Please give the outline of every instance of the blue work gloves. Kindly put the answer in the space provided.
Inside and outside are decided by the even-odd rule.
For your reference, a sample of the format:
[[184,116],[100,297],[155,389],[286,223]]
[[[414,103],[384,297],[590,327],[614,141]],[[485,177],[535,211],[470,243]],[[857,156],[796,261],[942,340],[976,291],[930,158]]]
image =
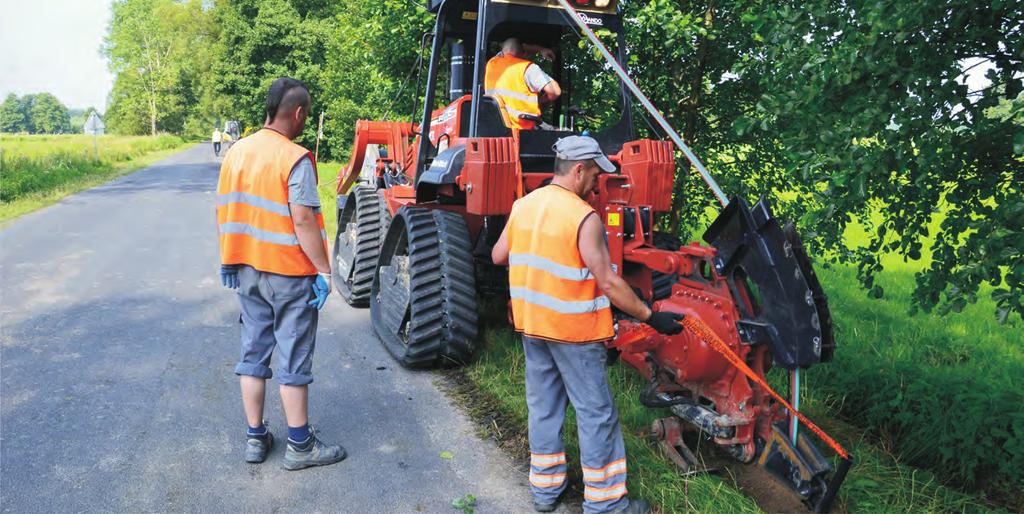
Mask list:
[[308,302],[308,305],[319,310],[323,307],[331,290],[331,275],[328,273],[318,273],[317,277],[312,285],[312,288],[315,298]]
[[236,289],[239,287],[238,270],[237,265],[222,265],[220,271],[220,276],[224,287],[231,289]]

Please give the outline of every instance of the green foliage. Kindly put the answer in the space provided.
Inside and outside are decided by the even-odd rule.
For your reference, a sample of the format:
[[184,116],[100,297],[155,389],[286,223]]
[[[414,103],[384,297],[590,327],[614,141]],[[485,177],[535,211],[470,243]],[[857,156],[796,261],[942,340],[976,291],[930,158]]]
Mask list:
[[[732,122],[754,108],[759,91],[749,83],[736,77],[734,71],[750,51],[760,45],[748,27],[741,22],[742,11],[737,4],[709,1],[687,1],[653,0],[649,2],[628,2],[625,15],[631,20],[626,25],[630,73],[642,89],[721,182],[725,190],[733,194],[749,196],[769,191],[771,182],[779,180],[779,171],[770,160],[760,158],[741,162],[731,156],[741,152],[751,143],[750,139],[732,130]],[[718,203],[685,158],[679,154],[681,166],[675,181],[673,209],[667,222],[668,230],[683,234],[704,228],[705,207]],[[649,133],[654,137],[661,137],[660,128]],[[641,129],[649,126],[638,119],[636,123]],[[639,116],[646,117],[645,113],[638,109]]]
[[0,132],[11,133],[28,132],[28,118],[26,114],[22,109],[22,105],[15,94],[12,93],[7,96],[2,104],[0,104]]
[[56,97],[49,93],[41,93],[33,96],[29,116],[34,133],[54,134],[71,131],[69,115],[67,109]]
[[209,91],[209,101],[218,116],[240,120],[244,127],[258,127],[264,125],[266,94],[272,80],[282,76],[290,76],[304,82],[310,90],[312,104],[306,130],[297,142],[311,148],[315,145],[316,119],[324,103],[322,71],[328,55],[327,46],[334,30],[331,18],[346,3],[331,1],[240,0],[218,3],[212,13],[219,30],[210,71],[204,78],[204,88]]
[[[1021,188],[1024,176],[1024,100],[1020,100],[1024,9],[1019,2],[976,3],[968,0],[855,2],[738,0],[734,2],[655,0],[623,3],[631,74],[730,192],[745,197],[768,196],[782,216],[797,219],[817,257],[859,266],[861,283],[873,298],[886,294],[875,282],[886,252],[926,264],[915,278],[914,309],[952,313],[976,302],[983,291],[994,299],[995,320],[1002,322],[1024,313],[1024,233]],[[312,148],[319,112],[327,112],[323,157],[343,158],[357,119],[408,119],[418,104],[415,66],[421,34],[431,29],[433,19],[416,0],[222,0],[218,1],[118,0],[105,49],[117,76],[107,120],[112,130],[129,133],[168,131],[203,135],[224,119],[241,119],[244,130],[262,125],[266,87],[277,76],[289,75],[308,83],[313,99],[310,122],[299,142]],[[605,127],[620,116],[617,84],[586,44],[568,30],[560,46],[570,72],[572,101],[594,112],[593,127]],[[684,161],[675,183],[673,210],[661,224],[682,235],[697,235],[713,213],[710,193]],[[970,92],[963,79],[969,62],[991,65],[989,87]],[[843,238],[846,227],[855,221],[869,226],[873,237],[852,249]],[[636,126],[646,135],[661,136],[637,112]]]
[[462,497],[452,500],[452,506],[457,510],[461,510],[465,514],[473,514],[476,506],[476,497],[470,493]]
[[[757,0],[739,3],[744,28],[762,42],[734,68],[743,84],[758,95],[751,111],[733,122],[733,128],[752,142],[741,158],[773,163],[785,172],[770,183],[775,191],[797,191],[787,210],[802,215],[803,228],[812,232],[822,254],[858,265],[861,283],[876,296],[883,295],[874,280],[883,267],[878,256],[893,251],[910,260],[921,260],[927,243],[931,261],[916,277],[915,308],[955,312],[976,301],[981,283],[997,287],[997,319],[1004,322],[1011,313],[1024,314],[1020,299],[1024,291],[1024,227],[1021,222],[1024,163],[1014,141],[1024,140],[1020,116],[990,117],[985,111],[1017,96],[1022,88],[1020,73],[1024,41],[1018,35],[1024,8],[1019,2],[978,3],[958,0],[919,2],[764,2]],[[878,209],[885,215],[870,227],[874,234],[866,246],[848,250],[842,235],[847,224],[856,219],[867,224]],[[971,92],[963,79],[968,60],[991,63],[990,86]],[[929,223],[940,211],[943,218],[936,231],[928,231]]]
[[159,131],[181,133],[186,119],[198,103],[200,88],[199,80],[207,73],[211,59],[212,27],[201,0],[178,1],[172,0],[117,0],[112,6],[113,15],[103,48],[104,54],[108,57],[110,69],[116,76],[107,113],[107,123],[111,131],[124,134],[155,134]]
[[72,132],[68,110],[53,94],[45,93],[24,95],[20,98],[13,94],[9,94],[0,106],[0,132],[16,133],[20,132],[34,134],[55,134]]
[[[330,39],[324,77],[327,118],[325,125],[329,150],[334,157],[344,157],[341,152],[349,147],[354,131],[355,121],[359,119],[382,119],[412,121],[414,104],[423,108],[419,98],[415,98],[416,76],[410,77],[416,63],[422,33],[432,30],[433,17],[415,3],[404,0],[364,1],[344,2],[342,9],[331,22],[334,30]],[[428,48],[424,54],[421,93],[425,83]]]

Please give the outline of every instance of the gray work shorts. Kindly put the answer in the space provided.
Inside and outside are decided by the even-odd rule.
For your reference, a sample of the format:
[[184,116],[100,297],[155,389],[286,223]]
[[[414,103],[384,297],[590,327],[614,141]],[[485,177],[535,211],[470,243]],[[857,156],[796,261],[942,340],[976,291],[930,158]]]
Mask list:
[[314,297],[311,287],[316,276],[293,277],[258,271],[248,266],[240,266],[238,292],[241,308],[241,359],[235,368],[235,374],[266,378],[272,378],[276,372],[270,368],[271,354],[277,352],[276,367],[277,381],[283,385],[301,386],[312,382],[312,357],[314,352],[319,311],[306,303]]

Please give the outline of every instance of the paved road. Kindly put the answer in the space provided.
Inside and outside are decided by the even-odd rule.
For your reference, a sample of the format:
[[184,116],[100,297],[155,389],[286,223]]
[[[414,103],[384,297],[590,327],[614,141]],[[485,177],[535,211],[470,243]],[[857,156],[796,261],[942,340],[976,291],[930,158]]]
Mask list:
[[[477,512],[524,512],[530,507],[526,476],[491,443],[475,438],[473,426],[434,385],[436,375],[403,371],[390,359],[373,335],[367,311],[353,310],[333,295],[322,313],[311,394],[311,417],[328,441],[341,441],[351,454],[343,464],[289,473],[279,467],[284,448],[276,447],[266,463],[252,466],[242,462],[244,420],[233,369],[238,353],[237,300],[217,280],[214,192],[218,166],[207,146],[199,146],[109,184],[69,197],[56,205],[22,218],[0,232],[0,510],[14,512],[149,511],[260,512],[453,512],[452,499],[471,493],[478,498]],[[268,420],[279,437],[286,433],[278,395],[268,394]],[[451,461],[438,457],[441,451],[453,452]]]

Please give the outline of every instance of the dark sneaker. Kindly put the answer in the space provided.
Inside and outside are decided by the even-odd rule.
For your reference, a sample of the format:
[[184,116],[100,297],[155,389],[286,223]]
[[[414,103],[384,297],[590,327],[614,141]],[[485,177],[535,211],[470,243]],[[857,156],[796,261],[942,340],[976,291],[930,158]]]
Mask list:
[[310,436],[311,440],[307,450],[303,451],[297,449],[291,441],[288,442],[283,463],[283,467],[288,470],[297,470],[314,466],[321,466],[333,464],[344,460],[348,454],[341,445],[326,445],[317,438],[315,432],[311,429]]
[[265,435],[259,436],[248,435],[245,450],[245,461],[249,463],[262,463],[266,458],[273,446],[273,436],[268,430]]
[[624,508],[614,511],[615,514],[649,514],[651,510],[650,504],[646,501],[642,499],[630,499],[629,504]]
[[559,502],[557,500],[553,502],[549,503],[541,503],[535,500],[533,502],[533,507],[536,512],[553,512],[557,507]]

